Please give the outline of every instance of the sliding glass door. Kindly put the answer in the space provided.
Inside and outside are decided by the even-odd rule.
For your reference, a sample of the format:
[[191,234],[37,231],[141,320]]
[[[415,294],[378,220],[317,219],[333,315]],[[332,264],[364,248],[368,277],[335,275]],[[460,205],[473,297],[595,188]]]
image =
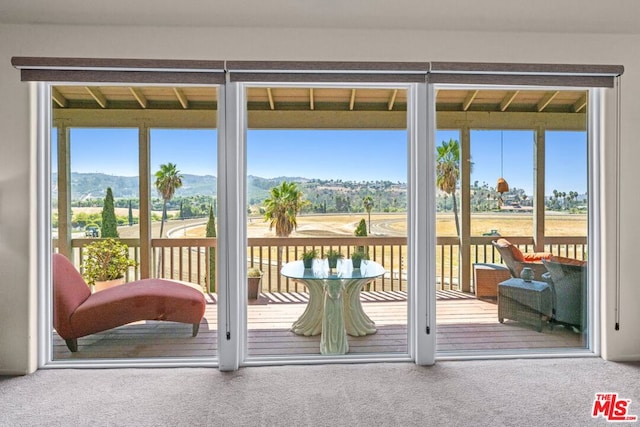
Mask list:
[[[282,358],[354,358],[373,355],[408,355],[408,272],[410,268],[407,245],[408,228],[407,203],[409,133],[407,129],[407,88],[395,86],[250,84],[244,87],[248,120],[246,135],[246,189],[247,281],[246,286],[247,322],[247,357],[257,359]],[[337,256],[336,267],[328,265],[332,254]],[[305,269],[305,258],[311,263]]]
[[513,91],[491,88],[455,88],[441,87],[436,100],[437,121],[436,144],[437,198],[437,236],[436,253],[440,254],[437,275],[437,298],[438,352],[442,354],[472,353],[555,352],[588,348],[590,306],[587,263],[590,209],[588,188],[591,175],[588,164],[588,91],[533,88]]

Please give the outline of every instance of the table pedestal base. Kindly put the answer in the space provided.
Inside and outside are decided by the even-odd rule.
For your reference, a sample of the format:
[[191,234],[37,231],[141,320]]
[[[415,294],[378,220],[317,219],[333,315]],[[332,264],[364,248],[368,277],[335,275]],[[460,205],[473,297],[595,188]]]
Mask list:
[[361,288],[372,279],[352,279],[338,280],[306,279],[301,282],[306,285],[309,291],[309,301],[305,310],[298,320],[292,324],[291,330],[298,335],[311,336],[321,334],[321,354],[344,354],[348,351],[347,334],[353,336],[363,336],[376,333],[375,323],[365,314],[359,297]]
[[324,302],[324,314],[322,318],[322,332],[320,344],[320,350],[321,354],[346,354],[348,350],[348,346],[345,327],[344,310],[342,295],[342,283],[333,281],[327,283],[325,287]]

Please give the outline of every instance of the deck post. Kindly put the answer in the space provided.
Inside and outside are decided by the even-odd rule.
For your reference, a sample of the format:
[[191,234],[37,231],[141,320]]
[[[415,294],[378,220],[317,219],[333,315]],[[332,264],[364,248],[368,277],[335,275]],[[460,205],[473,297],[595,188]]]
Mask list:
[[57,163],[58,174],[57,178],[58,194],[58,252],[72,260],[72,238],[71,231],[72,227],[71,192],[70,165],[70,135],[69,128],[65,120],[57,122],[57,150],[58,154]]
[[535,173],[534,178],[534,246],[536,252],[543,252],[545,241],[545,153],[546,127],[543,125],[539,125],[536,131],[536,135],[534,151],[534,169]]
[[140,278],[147,278],[152,277],[152,262],[151,257],[152,253],[151,242],[151,217],[150,215],[151,201],[150,190],[151,192],[150,173],[150,147],[149,128],[144,122],[138,126],[139,140],[139,227],[140,249]]
[[459,276],[460,282],[458,289],[464,292],[471,292],[471,235],[470,218],[471,220],[470,189],[471,158],[470,149],[470,130],[468,125],[464,125],[461,129],[460,162],[461,180],[461,200],[460,204],[461,208],[461,227],[459,263],[460,267]]

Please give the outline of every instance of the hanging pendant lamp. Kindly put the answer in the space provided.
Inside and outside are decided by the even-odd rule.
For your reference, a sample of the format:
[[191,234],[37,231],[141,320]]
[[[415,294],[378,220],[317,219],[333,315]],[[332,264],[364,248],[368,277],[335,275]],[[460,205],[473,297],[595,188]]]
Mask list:
[[497,181],[496,190],[500,195],[498,199],[498,207],[502,206],[503,199],[502,198],[502,194],[509,191],[509,186],[507,182],[503,177],[503,132],[501,129],[501,148],[500,152],[501,156],[501,171],[500,176]]

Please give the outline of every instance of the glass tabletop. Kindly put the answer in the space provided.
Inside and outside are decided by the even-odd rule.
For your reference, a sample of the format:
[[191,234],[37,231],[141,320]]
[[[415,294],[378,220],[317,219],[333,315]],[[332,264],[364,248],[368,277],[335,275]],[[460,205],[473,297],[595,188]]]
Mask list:
[[363,260],[360,268],[354,268],[350,259],[346,259],[338,260],[337,269],[330,270],[326,259],[314,259],[312,268],[305,269],[302,261],[296,261],[290,262],[284,265],[281,271],[283,276],[295,279],[313,279],[336,280],[362,279],[375,278],[383,275],[385,271],[381,265],[373,261]]

